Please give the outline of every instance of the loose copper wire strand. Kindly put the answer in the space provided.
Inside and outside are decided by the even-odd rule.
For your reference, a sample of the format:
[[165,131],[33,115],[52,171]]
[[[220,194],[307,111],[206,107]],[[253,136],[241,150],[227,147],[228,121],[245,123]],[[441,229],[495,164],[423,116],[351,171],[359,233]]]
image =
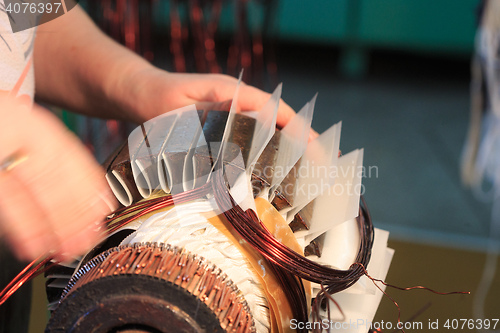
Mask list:
[[207,35],[205,42],[206,46],[206,59],[209,64],[210,72],[213,73],[218,73],[222,72],[222,71],[217,61],[217,58],[215,50],[215,36],[218,26],[222,9],[222,0],[212,0],[212,12],[210,21],[209,21],[205,30]]
[[[369,275],[364,265],[357,263],[352,264],[357,265],[363,269],[364,273],[381,292],[387,297],[391,300],[398,310],[398,316],[397,320],[398,326],[401,322],[401,309],[398,303],[379,286],[376,282],[379,282],[388,287],[394,288],[399,290],[406,291],[417,289],[421,289],[429,291],[433,293],[441,295],[464,294],[470,294],[470,292],[455,291],[453,292],[438,292],[432,289],[422,286],[418,286],[408,287],[404,288],[395,286],[387,283],[379,279],[374,278]],[[404,329],[400,328],[399,330],[404,333],[405,333]]]
[[106,222],[110,225],[109,221],[112,219],[116,219],[125,215],[127,215],[134,211],[136,211],[142,209],[155,203],[167,200],[170,196],[167,195],[167,196],[150,199],[138,202],[135,204],[128,206],[126,206],[119,208],[112,213]]
[[194,54],[196,68],[198,72],[207,73],[207,64],[205,56],[204,29],[205,25],[204,23],[203,10],[200,5],[199,0],[189,0],[188,3],[190,20],[192,33],[194,39],[194,43],[193,45],[194,49],[193,56]]
[[[321,320],[320,313],[320,309],[321,305],[319,301],[317,296],[313,301],[312,307],[311,318],[313,322],[320,322]],[[346,317],[342,309],[337,301],[324,289],[324,285],[320,283],[321,290],[329,301],[333,302],[343,317],[340,321],[344,321]],[[326,310],[328,322],[331,322],[331,317],[330,302],[326,302]],[[318,330],[314,325],[313,332],[317,332]],[[328,324],[328,333],[330,333],[331,328]],[[321,329],[319,329],[319,332],[321,332]]]
[[[341,322],[342,321],[344,321],[346,317],[342,309],[338,303],[325,289],[323,284],[320,284],[321,289],[327,298],[329,300],[335,304],[339,311],[342,316]],[[328,310],[327,308],[328,319],[330,322],[330,317],[329,302],[327,302],[327,304]],[[316,300],[315,298],[315,302],[317,302]]]
[[[1,305],[26,282],[48,269],[47,265],[52,259],[43,255],[29,263],[1,292],[0,293],[0,305]],[[53,262],[50,266],[57,264],[59,262]]]
[[470,294],[470,292],[468,291],[463,291],[443,292],[439,292],[427,287],[422,286],[418,285],[419,286],[405,287],[400,287],[392,285],[387,283],[382,280],[371,277],[368,273],[364,266],[360,263],[355,263],[352,265],[357,265],[361,266],[366,276],[376,285],[375,282],[379,282],[386,286],[396,289],[404,291],[407,291],[417,289],[421,289],[429,291],[436,294],[442,295],[463,294]]
[[[428,302],[413,315],[404,322],[412,322],[419,316],[429,308],[431,308],[430,307],[432,303],[430,302]],[[396,329],[389,333],[395,333],[400,330],[398,329]],[[380,328],[379,331],[381,332]]]
[[[278,76],[277,70],[276,53],[276,37],[272,37],[274,27],[273,23],[277,22],[277,13],[279,4],[279,0],[268,0],[265,2],[266,8],[264,14],[262,34],[263,46],[263,51],[265,50],[262,55],[263,62],[266,64],[265,67],[271,83],[271,86],[276,86],[280,83]],[[264,55],[266,57],[264,60]]]

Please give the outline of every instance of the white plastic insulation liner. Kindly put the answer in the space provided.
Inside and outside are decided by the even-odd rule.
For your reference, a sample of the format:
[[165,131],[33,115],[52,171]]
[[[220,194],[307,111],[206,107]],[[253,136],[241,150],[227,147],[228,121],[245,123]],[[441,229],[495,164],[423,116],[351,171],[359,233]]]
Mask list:
[[[224,144],[230,141],[229,140],[232,136],[233,126],[235,119],[235,115],[237,112],[238,99],[240,86],[241,86],[243,71],[239,74],[239,78],[235,90],[234,96],[231,105],[224,132],[219,149],[211,149],[212,153],[212,158],[214,162],[212,169],[212,173],[213,172],[218,163],[217,163],[222,156],[222,160],[224,160],[226,149],[227,151],[227,145]],[[213,175],[208,175],[208,179],[209,181]],[[214,157],[213,152],[218,152]],[[212,143],[209,144],[213,147]]]
[[262,333],[268,333],[270,328],[268,304],[263,287],[249,262],[236,246],[229,241],[226,236],[213,226],[209,222],[201,213],[212,209],[212,204],[204,199],[175,206],[172,210],[157,213],[144,220],[136,231],[123,240],[121,244],[133,244],[139,242],[160,242],[183,248],[192,253],[205,258],[226,274],[237,286],[244,296],[248,304],[256,324],[257,332]]
[[[334,322],[330,324],[333,331],[345,333],[365,333],[372,327],[374,317],[383,295],[381,291],[377,289],[375,294],[353,294],[345,291],[332,295],[343,311],[345,316],[343,322],[339,312],[334,310],[335,315],[332,318]],[[380,270],[382,272],[378,275],[371,275],[374,278],[385,280],[394,252],[395,251],[387,247],[381,255],[383,263]],[[336,309],[336,305],[330,301],[330,309]],[[383,285],[379,284],[383,291],[387,288]],[[321,317],[327,319],[326,312]]]
[[[343,322],[352,322],[356,323],[358,319],[363,321],[363,325],[367,321],[372,321],[381,299],[382,294],[368,277],[362,276],[358,282],[351,287],[332,296],[339,304],[346,317]],[[387,248],[388,232],[380,229],[375,229],[375,236],[372,256],[367,268],[368,273],[374,278],[384,280],[386,277],[394,251],[391,249]],[[330,255],[322,258],[308,257],[323,264],[333,265],[342,269],[346,269],[353,263],[355,256],[354,252],[350,250],[351,260],[348,264],[348,258],[339,260],[337,254],[343,250],[338,246],[331,244],[346,236],[346,233],[335,239],[329,235],[325,241],[325,247],[323,251],[336,251],[337,255]],[[332,320],[341,322],[342,316],[333,303],[330,303]],[[345,332],[361,332],[365,333],[366,331],[356,329],[351,331],[354,328],[347,325],[338,331]],[[313,295],[320,291],[319,285],[313,283]],[[339,226],[329,232],[329,233],[334,231],[342,233]],[[347,234],[351,233],[350,227],[346,227]],[[323,313],[323,318],[327,317],[326,313]],[[379,287],[385,287],[380,282]]]
[[[237,149],[232,149],[239,152],[232,160],[226,160],[231,167],[217,168],[212,169],[211,177],[218,176],[222,173],[225,180],[227,180],[226,184],[232,197],[236,204],[240,206],[244,210],[251,209],[256,211],[255,201],[253,195],[253,191],[251,186],[250,175],[246,174],[244,160],[238,145],[231,142],[225,143],[226,147],[230,147],[236,145]],[[210,192],[207,196],[212,203],[213,214],[216,215],[223,213],[219,209],[213,198],[214,198],[214,194],[211,189]],[[227,170],[229,173],[227,177],[223,174]],[[176,197],[173,198],[175,204]]]
[[[249,175],[246,174],[244,160],[238,145],[238,149],[233,149],[233,151],[238,151],[238,155],[231,157],[234,159],[225,161],[232,166],[230,168],[224,167],[213,168],[210,174],[210,177],[220,176],[221,174],[235,203],[240,206],[244,210],[251,209],[256,211],[255,203]],[[205,212],[210,212],[210,216],[214,216],[222,213],[219,208],[214,199],[215,195],[211,187],[208,194],[205,197],[211,205],[210,210],[206,210]],[[175,206],[179,205],[178,201],[178,197],[174,195],[172,198]],[[236,144],[229,142],[225,145],[230,148]],[[227,168],[229,172],[227,178],[225,174]],[[198,185],[200,179],[194,180]]]
[[253,136],[246,168],[247,173],[250,174],[254,168],[255,164],[265,148],[273,136],[276,130],[276,122],[282,89],[282,84],[279,84],[267,102],[256,116],[256,122]]
[[127,206],[131,205],[133,201],[133,198],[129,188],[128,188],[123,179],[118,172],[113,170],[110,172],[106,173],[105,177],[113,193],[117,199],[122,205]]
[[[197,149],[205,146],[210,147],[209,152],[212,157],[212,152],[219,152],[221,144],[220,142],[207,142],[204,134],[202,129],[197,142],[193,147],[193,155],[191,159],[192,163],[193,174],[196,175],[194,181],[193,188],[198,188],[204,185],[209,181],[211,174],[213,170],[213,166],[206,172],[202,166],[199,170],[198,167],[199,167],[196,162],[196,153]],[[206,163],[211,163],[210,161]]]
[[158,175],[158,168],[157,164],[162,148],[175,127],[179,114],[188,111],[196,111],[195,105],[191,105],[186,107],[171,111],[150,120],[133,130],[128,139],[129,152],[132,171],[139,192],[144,198],[148,198],[154,191],[160,189],[160,181]]
[[206,140],[203,132],[203,128],[201,122],[194,135],[184,162],[183,179],[182,179],[184,191],[192,190],[201,186],[205,184],[209,174],[198,174],[196,168],[195,159],[195,155],[196,149],[200,147],[207,146]]
[[311,124],[317,93],[311,101],[305,104],[303,108],[299,111],[281,131],[280,136],[280,140],[274,168],[275,172],[274,173],[269,192],[272,197],[276,188],[282,181],[303,154],[307,146],[311,128]]
[[[324,245],[321,258],[314,256],[309,256],[308,258],[322,264],[331,266],[339,269],[346,270],[354,263],[359,247],[359,228],[355,220],[351,220],[344,223],[327,232],[325,236]],[[384,261],[384,254],[386,250],[389,232],[375,228],[375,234],[371,257],[368,265],[367,270],[372,277],[382,274],[382,270]],[[357,283],[344,291],[345,293],[354,294],[375,294],[376,288],[370,279],[363,275]],[[320,290],[319,285],[313,283],[313,289],[316,292]]]
[[228,184],[230,194],[236,203],[245,211],[251,208],[254,212],[258,211],[256,209],[250,178],[251,180],[250,175],[245,172],[244,165],[244,161],[242,156],[240,152],[234,160],[229,163],[231,164],[240,167],[241,171],[236,178],[234,182]]
[[325,265],[329,265],[337,269],[345,270],[349,268],[355,260],[357,253],[358,253],[360,240],[359,235],[359,228],[357,222],[354,220],[349,220],[331,229],[326,233],[323,245],[322,256],[319,258],[315,256],[310,258]]
[[361,184],[362,180],[363,162],[364,149],[359,149],[342,156],[338,159],[335,184],[325,193],[314,200],[312,216],[309,222],[309,230],[296,232],[297,237],[304,237],[307,242],[311,241],[328,230],[346,221],[353,219],[359,215],[359,202],[362,189]]
[[290,211],[287,216],[287,223],[291,222],[295,214],[303,208],[310,202],[317,197],[330,189],[335,182],[339,147],[341,130],[341,121],[331,127],[317,138],[309,143],[301,159],[298,168],[291,172],[297,172],[297,176],[295,186],[293,187],[294,191],[291,201],[292,206]]
[[[387,231],[375,228],[375,237],[372,249],[372,256],[368,266],[369,274],[373,276],[378,276],[383,274],[383,265],[385,260],[383,255],[380,255],[386,251],[389,236],[389,232]],[[377,288],[369,278],[364,275],[358,282],[359,286],[365,286],[366,293],[373,294],[376,292]],[[349,291],[353,293],[357,290],[353,288]]]
[[[202,127],[197,110],[194,107],[177,113],[177,118],[174,126],[170,134],[163,144],[160,151],[160,155],[157,162],[157,166],[158,174],[161,186],[164,192],[174,194],[183,193],[185,188],[193,185],[184,183],[193,183],[193,175],[184,173],[185,169],[186,158],[194,153],[192,150],[193,142],[197,142],[202,132]],[[182,159],[169,157],[169,154],[186,154]]]

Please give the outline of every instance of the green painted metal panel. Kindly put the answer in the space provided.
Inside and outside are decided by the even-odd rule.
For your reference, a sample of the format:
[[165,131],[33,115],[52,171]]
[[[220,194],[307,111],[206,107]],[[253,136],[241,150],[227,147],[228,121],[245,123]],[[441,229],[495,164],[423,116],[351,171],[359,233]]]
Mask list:
[[473,48],[473,43],[475,31],[477,7],[480,0],[361,0],[359,19],[358,41],[363,44],[378,45],[400,48],[425,49],[432,51],[465,52],[471,52]]
[[344,39],[346,35],[348,0],[281,0],[279,4],[278,15],[278,28],[277,35],[282,39],[298,41],[331,42],[337,42]]

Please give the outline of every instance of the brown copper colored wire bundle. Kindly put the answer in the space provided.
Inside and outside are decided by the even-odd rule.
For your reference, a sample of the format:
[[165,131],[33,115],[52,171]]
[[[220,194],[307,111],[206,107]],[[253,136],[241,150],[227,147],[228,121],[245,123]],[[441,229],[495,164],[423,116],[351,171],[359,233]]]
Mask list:
[[[321,284],[323,290],[317,294],[313,306],[312,321],[321,321],[320,314],[320,305],[332,297],[329,295],[345,290],[358,281],[360,277],[366,274],[365,266],[369,263],[374,238],[373,227],[370,216],[366,208],[361,209],[360,215],[357,220],[359,225],[360,241],[358,253],[355,261],[348,270],[340,270],[321,265],[304,257],[284,245],[270,234],[253,211],[243,211],[241,207],[235,203],[224,180],[224,174],[220,168],[216,173],[212,183],[217,204],[229,222],[241,236],[248,243],[268,260],[276,265],[275,269],[281,270],[292,278],[298,277],[303,279]],[[287,295],[293,307],[296,319],[307,320],[307,316],[300,286],[291,284],[289,280],[282,280],[283,285],[288,291]]]
[[[81,317],[67,314],[64,308],[73,305],[71,301],[86,299],[88,289],[101,290],[99,283],[110,282],[111,285],[120,285],[122,281],[120,277],[129,278],[128,283],[121,285],[120,300],[114,306],[125,317],[124,322],[138,326],[146,332],[155,331],[184,331],[182,325],[176,326],[176,321],[170,322],[144,315],[134,300],[138,299],[144,304],[160,307],[162,302],[162,290],[158,289],[158,299],[150,300],[147,292],[140,293],[132,287],[132,292],[129,296],[125,290],[136,281],[132,277],[146,278],[148,285],[163,285],[181,291],[184,299],[177,299],[178,304],[168,304],[177,315],[185,312],[192,326],[200,328],[199,332],[205,331],[230,332],[240,333],[255,332],[254,322],[243,295],[227,276],[205,259],[169,245],[152,243],[136,244],[132,246],[120,246],[109,250],[94,258],[81,268],[73,277],[64,292],[61,301],[62,306],[55,311],[48,326],[47,332],[58,332],[58,327],[64,327],[64,331],[83,332],[89,319],[99,317],[99,312],[111,307],[100,304],[98,300],[85,303],[88,308],[78,309],[83,313]],[[115,321],[109,320],[101,326],[120,330]],[[197,313],[201,306],[212,318],[207,319]],[[181,308],[187,296],[186,302],[196,303],[196,307]],[[124,303],[130,302],[130,309],[126,312]],[[140,316],[135,316],[131,311],[135,311]],[[112,290],[104,290],[112,295]],[[69,325],[68,318],[74,322]],[[97,332],[109,332],[102,329]],[[195,310],[194,315],[188,311]],[[208,323],[206,327],[201,325]]]

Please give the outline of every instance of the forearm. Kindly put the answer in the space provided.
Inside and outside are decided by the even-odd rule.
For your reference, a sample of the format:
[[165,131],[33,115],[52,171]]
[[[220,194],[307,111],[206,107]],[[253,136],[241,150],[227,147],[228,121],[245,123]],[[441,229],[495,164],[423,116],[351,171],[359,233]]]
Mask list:
[[[94,116],[129,120],[140,123],[169,111],[192,104],[201,110],[227,109],[226,105],[233,97],[237,83],[237,79],[224,75],[211,75],[170,73],[157,69],[142,58],[111,40],[99,30],[81,8],[77,7],[60,17],[39,27],[35,43],[35,81],[37,98],[81,113]],[[246,111],[261,110],[271,95],[253,87],[241,84],[237,108]],[[278,126],[283,126],[296,114],[286,103],[280,103],[277,119]]]
[[135,121],[140,121],[131,104],[135,100],[134,76],[142,71],[149,70],[153,67],[145,60],[112,40],[101,32],[81,8],[77,6],[66,14],[38,28],[35,46],[35,73],[36,95],[38,99],[85,114],[99,117],[125,119]]

